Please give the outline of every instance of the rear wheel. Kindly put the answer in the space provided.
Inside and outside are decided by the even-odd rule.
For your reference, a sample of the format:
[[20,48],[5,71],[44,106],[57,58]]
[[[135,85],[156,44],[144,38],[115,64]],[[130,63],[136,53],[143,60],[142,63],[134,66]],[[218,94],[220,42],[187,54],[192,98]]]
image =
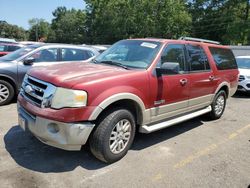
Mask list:
[[3,80],[0,80],[0,106],[10,103],[14,96],[14,92],[15,94],[13,86],[9,83]]
[[214,120],[217,119],[218,119],[222,116],[225,109],[226,103],[226,94],[224,90],[222,90],[217,93],[211,106],[212,108],[212,110],[209,115],[210,115],[210,118]]
[[118,110],[109,111],[97,126],[96,130],[93,133],[90,138],[90,149],[94,156],[99,159],[107,163],[111,163],[119,160],[124,157],[131,146],[135,135],[135,121],[133,115],[128,110],[124,109],[116,109]]

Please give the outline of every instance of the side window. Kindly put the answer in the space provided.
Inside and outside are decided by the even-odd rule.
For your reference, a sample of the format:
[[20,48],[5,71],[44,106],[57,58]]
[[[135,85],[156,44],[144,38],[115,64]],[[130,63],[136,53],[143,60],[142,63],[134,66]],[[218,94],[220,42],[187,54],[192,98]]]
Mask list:
[[186,45],[188,56],[188,60],[190,67],[190,71],[205,71],[210,70],[210,66],[209,64],[208,59],[204,51],[200,46],[196,45],[193,45],[189,44],[187,45]]
[[88,50],[79,49],[67,48],[63,48],[62,50],[61,48],[62,56],[62,61],[80,61],[90,59],[88,58],[92,57]]
[[213,57],[216,64],[218,70],[236,69],[237,69],[237,64],[234,56],[231,50],[229,49],[217,48],[213,47],[209,47],[209,49]]
[[90,51],[87,51],[88,56],[91,57],[95,56],[94,52]]
[[35,62],[53,62],[57,61],[57,48],[52,48],[50,49],[44,49],[37,52],[31,55],[35,60]]
[[170,65],[168,66],[176,67],[176,70],[168,74],[178,74],[184,73],[185,70],[186,72],[185,63],[185,58],[184,49],[184,45],[180,44],[170,44],[166,46],[162,53],[160,63],[161,65],[166,63]]
[[5,47],[4,45],[0,45],[0,52],[4,52],[5,50],[4,51]]
[[16,50],[22,47],[16,46],[9,46],[8,51],[11,52]]

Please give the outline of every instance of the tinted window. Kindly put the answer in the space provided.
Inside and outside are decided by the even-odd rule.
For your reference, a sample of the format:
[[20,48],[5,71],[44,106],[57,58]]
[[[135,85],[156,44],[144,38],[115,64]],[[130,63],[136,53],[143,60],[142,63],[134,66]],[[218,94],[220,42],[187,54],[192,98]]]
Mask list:
[[213,47],[209,47],[210,51],[211,52],[215,62],[218,70],[236,69],[237,69],[237,66],[235,58],[231,50],[229,49],[217,48]]
[[200,46],[196,45],[190,45],[190,44],[185,47],[187,47],[188,59],[190,66],[190,71],[203,71],[210,70],[210,68],[208,60],[204,51]]
[[184,45],[174,44],[169,44],[164,50],[161,57],[161,64],[165,63],[170,64],[175,67],[178,69],[172,72],[167,73],[169,74],[175,74],[182,73],[186,70],[185,65]]
[[49,49],[46,49],[40,50],[37,52],[31,55],[35,60],[35,62],[53,62],[57,61],[57,48],[53,48]]
[[15,51],[20,48],[22,47],[19,46],[9,46],[8,49],[9,52]]
[[64,48],[63,50],[62,48],[62,61],[79,61],[86,60],[93,56],[93,52],[92,54],[91,52],[87,50],[79,49]]
[[17,59],[25,55],[33,50],[37,48],[37,46],[30,46],[28,47],[24,47],[17,50],[2,57],[1,56],[1,60],[8,61],[12,61]]
[[0,45],[0,52],[4,52],[5,50],[5,46],[4,45]]

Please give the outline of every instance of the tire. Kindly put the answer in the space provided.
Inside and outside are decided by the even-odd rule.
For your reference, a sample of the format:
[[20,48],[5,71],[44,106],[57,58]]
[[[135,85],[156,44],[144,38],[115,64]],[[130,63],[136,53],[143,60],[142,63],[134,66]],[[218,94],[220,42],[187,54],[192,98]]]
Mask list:
[[135,134],[135,129],[136,129],[134,117],[131,112],[125,109],[116,109],[107,112],[100,121],[97,125],[97,127],[91,136],[89,141],[91,153],[98,159],[106,163],[112,163],[117,161],[124,157],[127,153],[133,142]]
[[8,82],[4,81],[5,80],[0,80],[0,106],[5,105],[10,103],[14,97],[15,93],[13,86]]
[[213,120],[219,119],[223,114],[225,109],[226,103],[226,94],[224,90],[219,91],[217,94],[216,94],[212,104],[211,103],[212,110],[209,114],[209,118]]

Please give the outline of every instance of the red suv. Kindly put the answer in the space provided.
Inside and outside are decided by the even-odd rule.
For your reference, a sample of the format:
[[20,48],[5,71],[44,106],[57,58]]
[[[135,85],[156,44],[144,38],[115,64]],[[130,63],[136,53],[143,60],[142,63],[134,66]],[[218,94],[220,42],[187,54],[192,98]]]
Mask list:
[[213,120],[222,117],[226,104],[226,99],[236,92],[239,74],[234,56],[230,49],[213,41],[191,38],[183,38],[179,40],[172,40],[147,38],[143,39],[122,40],[112,46],[90,63],[81,63],[57,65],[31,70],[25,77],[18,99],[19,124],[25,130],[29,130],[41,141],[49,145],[67,150],[80,150],[82,145],[88,142],[92,153],[99,159],[108,163],[114,162],[122,158],[132,145],[136,131],[144,133],[150,133],[207,113]]

